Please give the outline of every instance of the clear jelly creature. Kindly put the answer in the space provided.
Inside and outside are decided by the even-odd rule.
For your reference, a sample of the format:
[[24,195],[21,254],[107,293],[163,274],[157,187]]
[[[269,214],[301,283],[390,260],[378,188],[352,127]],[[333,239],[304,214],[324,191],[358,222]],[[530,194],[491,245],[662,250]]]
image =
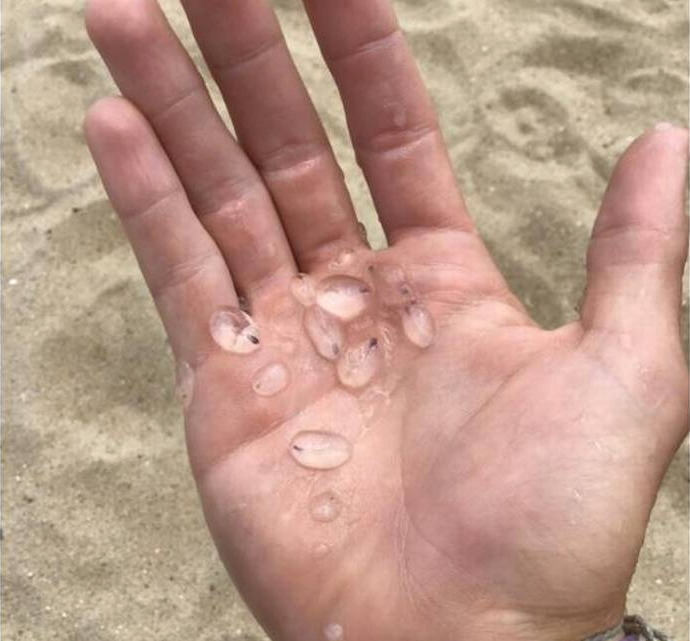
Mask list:
[[436,332],[434,320],[428,310],[417,302],[404,307],[402,314],[402,323],[404,334],[411,343],[423,349],[427,348],[433,343]]
[[305,431],[297,434],[290,443],[290,452],[297,463],[306,468],[316,470],[330,470],[338,468],[347,462],[352,454],[352,444],[342,436],[334,433],[319,431]]
[[293,297],[297,300],[299,304],[305,307],[308,307],[315,304],[316,300],[316,284],[313,278],[306,274],[298,274],[293,280],[290,287]]
[[361,315],[371,304],[372,291],[369,285],[363,281],[349,276],[333,276],[322,281],[317,288],[317,304],[324,310],[344,321],[349,321]]
[[332,491],[326,491],[317,495],[311,499],[309,507],[310,513],[313,519],[318,522],[325,523],[331,522],[338,518],[342,512],[343,506],[342,502],[336,493]]
[[382,355],[379,340],[375,338],[371,338],[346,351],[338,361],[336,366],[338,378],[343,385],[352,388],[359,388],[368,384],[377,375],[382,363]]
[[255,375],[252,383],[252,387],[255,393],[260,396],[267,397],[274,396],[282,391],[288,386],[289,380],[289,372],[285,365],[281,363],[272,363],[258,371]]
[[329,269],[332,271],[341,271],[346,268],[350,266],[354,261],[356,256],[354,251],[350,250],[343,250],[329,265]]
[[304,319],[304,326],[307,333],[317,352],[324,358],[328,360],[336,360],[340,355],[342,351],[345,339],[343,329],[338,321],[320,308],[315,306],[308,309],[305,314]]
[[255,322],[248,314],[237,308],[224,308],[215,312],[211,318],[210,325],[210,331],[214,340],[223,350],[239,354],[246,354],[256,351],[260,345],[259,331]]

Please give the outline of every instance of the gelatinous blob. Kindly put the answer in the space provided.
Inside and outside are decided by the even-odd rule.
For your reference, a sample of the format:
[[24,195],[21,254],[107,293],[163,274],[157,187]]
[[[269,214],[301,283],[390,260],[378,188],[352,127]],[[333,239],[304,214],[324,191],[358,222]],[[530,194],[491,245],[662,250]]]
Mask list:
[[416,303],[405,306],[402,312],[402,322],[403,330],[406,336],[411,343],[421,348],[427,348],[432,344],[436,333],[435,325],[431,314],[421,305]]
[[317,303],[324,310],[345,321],[352,320],[364,312],[371,303],[372,293],[371,288],[363,281],[347,276],[333,276],[322,281],[319,285],[317,291]]
[[306,431],[298,434],[294,437],[290,445],[290,453],[299,464],[306,468],[320,470],[331,470],[339,467],[348,461],[352,453],[352,447],[350,442],[339,434],[317,431]]
[[334,623],[329,623],[324,629],[324,636],[327,641],[344,641],[344,632],[343,628],[340,624]]
[[332,522],[341,514],[343,506],[342,502],[336,493],[332,491],[326,491],[312,498],[310,502],[309,508],[312,518],[316,521],[324,523]]
[[252,385],[254,392],[260,396],[269,397],[277,394],[286,388],[289,382],[289,371],[282,363],[272,363],[263,368],[256,373],[253,380]]
[[253,319],[247,314],[239,309],[233,308],[223,308],[214,313],[210,322],[210,329],[213,339],[223,350],[240,354],[248,354],[258,349],[260,342],[258,329]]
[[178,361],[176,368],[176,395],[185,410],[189,409],[192,401],[194,385],[194,373],[190,365],[183,361]]
[[315,304],[316,300],[316,284],[313,278],[306,274],[298,274],[291,283],[291,292],[294,298],[303,306],[308,307]]
[[337,320],[318,307],[311,307],[306,312],[304,318],[304,323],[305,329],[317,352],[324,358],[331,360],[336,360],[340,355],[342,351],[345,338],[341,325]]
[[339,380],[343,385],[353,388],[363,387],[373,379],[381,367],[382,356],[378,338],[371,338],[346,351],[339,360],[336,367]]
[[338,271],[344,269],[353,263],[355,258],[355,251],[347,249],[341,252],[338,255],[329,265],[329,269],[332,271]]

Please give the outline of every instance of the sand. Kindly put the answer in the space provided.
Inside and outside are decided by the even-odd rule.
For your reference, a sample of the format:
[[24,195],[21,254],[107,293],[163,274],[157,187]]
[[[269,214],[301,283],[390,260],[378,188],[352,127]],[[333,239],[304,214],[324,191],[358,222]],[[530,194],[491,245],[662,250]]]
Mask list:
[[[6,639],[244,641],[264,639],[226,578],[204,526],[185,456],[180,418],[172,393],[172,367],[165,339],[132,256],[103,193],[81,137],[80,122],[87,104],[114,89],[82,30],[82,0],[4,0],[3,101],[3,425],[3,630]],[[455,165],[477,224],[515,289],[540,321],[551,328],[573,318],[583,285],[583,259],[590,226],[614,159],[635,135],[658,120],[685,121],[688,104],[687,2],[680,0],[399,0],[396,5],[440,112]],[[631,609],[642,613],[680,640],[687,639],[688,563],[687,451],[685,447],[672,467],[659,498],[632,593]],[[372,206],[348,145],[340,106],[296,0],[276,1],[291,45],[329,130],[360,212],[380,245],[382,236],[371,224]],[[191,41],[179,10],[171,0],[165,6],[186,43]]]

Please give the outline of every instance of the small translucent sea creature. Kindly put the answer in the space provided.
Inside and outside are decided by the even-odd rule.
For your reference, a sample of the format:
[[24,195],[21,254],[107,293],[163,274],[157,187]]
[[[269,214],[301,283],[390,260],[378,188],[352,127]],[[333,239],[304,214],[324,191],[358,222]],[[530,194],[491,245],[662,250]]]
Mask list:
[[289,445],[290,452],[296,462],[305,468],[319,470],[330,470],[340,467],[348,461],[352,454],[352,445],[347,439],[338,434],[320,431],[305,431],[297,434]]
[[361,315],[371,304],[372,291],[369,285],[363,281],[347,276],[333,276],[320,282],[317,291],[317,304],[326,311],[344,321],[349,321]]
[[257,395],[267,397],[274,396],[286,388],[289,382],[289,370],[281,363],[272,363],[263,368],[256,373],[253,380],[252,385],[254,391]]
[[223,350],[239,354],[248,354],[258,349],[260,344],[259,332],[256,323],[247,313],[235,308],[222,308],[213,314],[210,321],[210,332],[214,340]]

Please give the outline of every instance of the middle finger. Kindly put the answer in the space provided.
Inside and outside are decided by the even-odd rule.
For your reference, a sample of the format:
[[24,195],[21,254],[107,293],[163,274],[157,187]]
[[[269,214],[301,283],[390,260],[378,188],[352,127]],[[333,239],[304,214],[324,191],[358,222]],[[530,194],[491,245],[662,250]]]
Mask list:
[[223,95],[241,144],[258,169],[272,195],[299,265],[305,272],[316,263],[327,259],[345,245],[353,247],[362,245],[352,204],[343,178],[319,118],[288,51],[275,14],[266,0],[181,0],[193,30],[209,67]]

